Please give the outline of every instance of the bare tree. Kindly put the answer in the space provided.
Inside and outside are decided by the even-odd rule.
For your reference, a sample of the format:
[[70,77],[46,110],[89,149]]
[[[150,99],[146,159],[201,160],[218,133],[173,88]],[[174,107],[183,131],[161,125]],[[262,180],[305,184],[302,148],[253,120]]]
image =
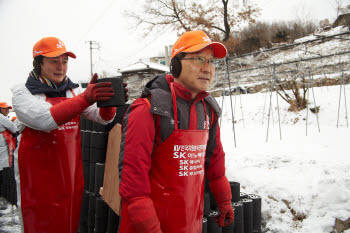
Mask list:
[[248,3],[243,4],[238,10],[235,6],[234,0],[205,0],[200,1],[192,0],[146,0],[142,12],[130,12],[126,14],[135,19],[138,26],[139,25],[144,25],[148,33],[156,29],[160,30],[170,26],[176,30],[182,31],[186,31],[198,29],[206,32],[211,38],[226,42],[232,41],[232,31],[238,29],[244,23],[253,23],[261,10],[256,7]]
[[334,8],[336,11],[336,17],[337,17],[342,14],[343,10],[347,7],[344,4],[344,0],[332,0],[331,3]]
[[[280,97],[288,103],[290,104],[289,108],[287,109],[290,111],[296,112],[302,110],[306,108],[308,103],[307,97],[306,95],[309,90],[310,85],[309,84],[308,80],[306,80],[305,74],[299,70],[299,66],[297,63],[296,68],[296,72],[294,77],[292,76],[287,77],[284,81],[278,80],[276,80],[276,91]],[[290,94],[285,90],[291,90]],[[300,90],[304,91],[301,95]]]
[[[276,90],[279,96],[288,103],[290,104],[289,108],[287,109],[290,111],[296,112],[306,108],[308,103],[308,101],[306,97],[306,94],[309,89],[304,83],[305,79],[300,83],[302,84],[296,82],[298,81],[294,80],[290,80],[286,82],[283,84],[277,84],[277,90]],[[287,93],[286,90],[289,89],[292,91],[292,96]],[[303,91],[303,94],[301,95],[300,91],[300,87]]]

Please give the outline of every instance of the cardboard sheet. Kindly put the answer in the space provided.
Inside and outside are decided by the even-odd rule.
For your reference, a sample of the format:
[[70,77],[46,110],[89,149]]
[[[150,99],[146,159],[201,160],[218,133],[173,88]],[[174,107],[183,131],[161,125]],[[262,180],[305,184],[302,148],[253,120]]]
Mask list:
[[100,194],[104,200],[114,211],[118,216],[120,213],[120,206],[121,198],[119,194],[119,175],[118,164],[120,148],[121,136],[122,132],[121,131],[121,124],[116,124],[109,133],[106,156],[104,177],[103,186],[100,190]]

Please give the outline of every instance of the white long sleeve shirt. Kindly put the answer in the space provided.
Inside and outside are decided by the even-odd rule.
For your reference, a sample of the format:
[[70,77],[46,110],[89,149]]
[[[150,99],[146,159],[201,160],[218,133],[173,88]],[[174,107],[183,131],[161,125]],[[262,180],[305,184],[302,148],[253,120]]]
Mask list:
[[[9,153],[8,146],[6,141],[2,134],[0,134],[0,170],[2,170],[4,168],[9,166],[9,159],[8,161]],[[1,133],[6,130],[8,130],[12,133],[16,133],[17,129],[14,123],[11,122],[7,117],[2,114],[0,114],[0,133]]]
[[[40,94],[32,95],[28,89],[23,85],[19,85],[12,88],[13,97],[12,100],[13,107],[16,114],[18,120],[24,125],[37,130],[48,132],[58,128],[58,126],[54,120],[51,114],[50,109],[52,105],[46,101],[46,94]],[[82,114],[85,118],[102,124],[106,124],[112,121],[107,121],[103,120],[99,114],[99,110],[97,107],[96,103],[95,103],[84,110]],[[80,87],[73,89],[74,94],[77,95],[81,94],[84,90]],[[72,92],[69,90],[67,90],[66,95],[67,98],[70,98],[74,97]]]

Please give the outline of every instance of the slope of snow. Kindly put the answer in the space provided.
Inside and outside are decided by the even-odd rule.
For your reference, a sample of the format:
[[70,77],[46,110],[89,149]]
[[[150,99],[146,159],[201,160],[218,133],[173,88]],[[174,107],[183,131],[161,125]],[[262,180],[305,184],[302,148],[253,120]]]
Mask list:
[[[241,182],[241,191],[260,195],[262,199],[262,215],[265,232],[302,233],[312,233],[331,232],[336,218],[344,220],[350,218],[350,177],[349,140],[350,130],[347,126],[344,96],[344,88],[342,92],[339,123],[337,128],[339,93],[340,86],[314,88],[315,101],[320,108],[319,119],[320,133],[318,129],[317,119],[314,113],[303,111],[296,113],[287,112],[288,104],[279,98],[278,107],[275,92],[272,96],[272,107],[269,128],[267,115],[270,101],[270,93],[259,93],[250,95],[232,96],[232,104],[236,122],[235,126],[236,148],[234,144],[234,138],[231,120],[231,106],[229,97],[225,97],[221,133],[224,149],[226,153],[226,173],[230,181]],[[278,108],[280,112],[282,141],[280,137],[280,129],[278,121]],[[347,97],[349,97],[350,86],[346,86]],[[347,110],[350,114],[350,107],[347,101]],[[303,220],[294,220],[298,217]],[[308,124],[306,127],[306,119],[308,119]],[[222,98],[217,99],[221,102]]]

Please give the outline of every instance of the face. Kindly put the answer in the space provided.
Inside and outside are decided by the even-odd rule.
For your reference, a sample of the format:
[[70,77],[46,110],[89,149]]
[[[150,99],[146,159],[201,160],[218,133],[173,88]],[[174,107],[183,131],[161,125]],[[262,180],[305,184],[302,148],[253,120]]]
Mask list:
[[5,116],[8,116],[9,112],[9,108],[2,108],[0,109],[1,113]]
[[41,76],[42,76],[48,79],[56,84],[60,84],[64,79],[66,75],[68,64],[68,56],[65,54],[62,55],[57,57],[49,58],[51,57],[44,57],[41,66]]
[[[181,84],[186,88],[192,93],[192,98],[195,98],[197,94],[203,91],[207,91],[209,88],[213,78],[215,72],[215,68],[214,64],[210,64],[209,62],[205,62],[205,64],[201,64],[193,60],[181,60],[182,68],[179,77],[174,80]],[[206,59],[213,59],[214,55],[213,51],[211,47],[208,47],[196,53],[187,53],[184,59],[191,58],[202,57]]]

